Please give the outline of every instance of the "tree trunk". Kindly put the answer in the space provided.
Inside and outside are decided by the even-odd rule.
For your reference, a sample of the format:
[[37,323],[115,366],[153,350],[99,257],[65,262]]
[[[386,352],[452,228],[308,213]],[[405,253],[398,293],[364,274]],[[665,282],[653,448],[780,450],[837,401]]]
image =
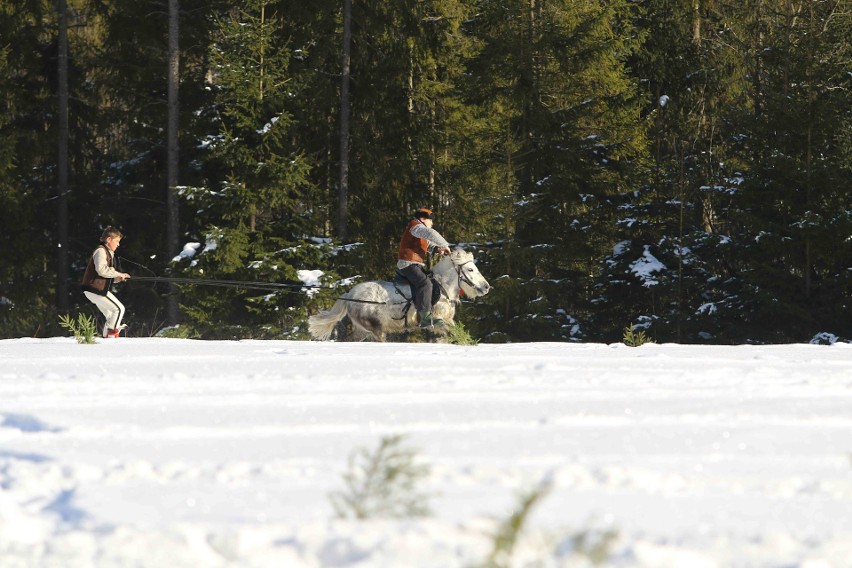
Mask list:
[[[168,255],[171,259],[179,253],[179,217],[177,193],[179,156],[178,136],[179,120],[179,61],[180,57],[179,48],[179,0],[169,0],[169,22],[168,43],[169,47],[168,82],[167,182],[167,239]],[[179,300],[176,289],[172,286],[167,306],[167,318],[170,325],[178,324],[178,310]]]
[[261,35],[259,43],[260,54],[259,71],[259,100],[262,102],[264,98],[265,62],[265,40],[266,42],[265,33],[265,3],[261,1],[260,10],[260,35]]
[[[811,70],[816,64],[817,57],[813,52],[813,43],[809,42],[807,65],[805,72],[807,88],[807,127],[805,164],[806,170],[805,203],[805,211],[811,211],[814,188],[813,175],[814,129],[819,127],[815,124],[815,116],[817,101],[817,94],[814,88],[814,82],[811,76]],[[812,275],[813,263],[812,258],[810,226],[805,234],[804,253],[804,271],[805,298],[810,300],[812,292]],[[815,37],[820,33],[815,25],[815,18],[813,12],[813,4],[809,4],[808,36]],[[795,24],[794,6],[788,1],[789,18],[788,23],[788,29],[792,34],[792,29]],[[785,65],[785,89],[789,78],[787,69]]]
[[68,116],[69,91],[68,86],[68,64],[67,7],[66,0],[58,0],[59,35],[58,44],[58,154],[57,164],[58,184],[57,190],[58,200],[57,270],[57,307],[60,312],[67,312],[69,305],[69,270],[67,254],[68,232],[68,195],[69,191],[68,160],[69,133]]
[[[258,98],[262,107],[265,91],[265,45],[266,41],[265,32],[265,1],[261,1],[260,6],[260,16],[259,63]],[[258,207],[253,198],[252,198],[249,215],[249,229],[251,233],[255,233],[257,226],[257,213]],[[246,190],[246,184],[242,183],[244,194],[247,194]]]
[[343,241],[347,236],[348,182],[349,156],[349,102],[351,43],[351,0],[344,0],[343,28],[343,49],[341,87],[340,132],[340,180],[338,198],[338,224],[337,228],[338,236]]
[[700,9],[699,0],[692,0],[692,41],[695,46],[700,45],[702,33],[701,32],[701,26]]

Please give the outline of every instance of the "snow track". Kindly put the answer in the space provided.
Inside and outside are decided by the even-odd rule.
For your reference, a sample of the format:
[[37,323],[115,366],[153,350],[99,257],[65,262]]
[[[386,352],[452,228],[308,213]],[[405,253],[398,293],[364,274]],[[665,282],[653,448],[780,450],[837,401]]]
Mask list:
[[[547,483],[551,491],[534,511],[512,565],[589,566],[589,552],[575,536],[586,534],[592,543],[614,535],[604,548],[607,566],[852,566],[852,344],[718,347],[667,345],[516,344],[467,347],[421,344],[366,344],[269,341],[219,342],[124,338],[88,346],[59,338],[0,340],[0,568],[166,566],[175,567],[470,567],[487,559],[495,524],[514,510],[519,492]],[[352,450],[375,448],[382,437],[401,433],[432,471],[419,489],[428,496],[433,516],[422,519],[352,521],[335,519],[328,494],[343,490],[342,477]]]

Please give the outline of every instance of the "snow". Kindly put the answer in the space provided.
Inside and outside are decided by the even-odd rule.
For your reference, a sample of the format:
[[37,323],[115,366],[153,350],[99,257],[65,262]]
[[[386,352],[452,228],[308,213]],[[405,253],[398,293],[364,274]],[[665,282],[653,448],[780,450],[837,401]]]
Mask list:
[[218,248],[218,244],[219,238],[214,235],[208,235],[206,238],[205,245],[201,254],[209,252],[214,251]]
[[628,251],[631,244],[631,240],[627,240],[617,243],[613,248],[613,256],[617,257],[623,254]]
[[262,128],[256,131],[257,133],[262,135],[268,133],[279,119],[279,117],[275,116],[268,121]]
[[171,260],[174,262],[178,262],[184,259],[188,259],[194,257],[196,253],[201,246],[201,243],[197,242],[190,242],[186,243],[180,253]]
[[[64,567],[416,567],[481,567],[491,553],[496,526],[519,506],[518,495],[537,487],[548,487],[515,548],[513,566],[591,566],[594,552],[604,565],[622,567],[849,566],[852,547],[852,345],[723,346],[563,344],[453,345],[258,341],[233,342],[130,337],[80,346],[71,338],[0,340],[0,564],[3,568]],[[349,456],[357,449],[374,450],[382,438],[399,433],[430,471],[416,491],[429,496],[430,517],[356,520],[336,518],[328,496],[343,491]]]
[[630,270],[643,282],[643,287],[651,287],[657,285],[659,282],[654,275],[655,272],[662,272],[666,271],[665,265],[656,258],[650,251],[650,245],[644,245],[644,249],[642,257],[633,262],[630,266]]
[[709,302],[704,304],[703,304],[697,309],[695,313],[698,314],[713,315],[717,310],[717,304],[713,302]]
[[302,289],[310,297],[319,292],[319,288],[321,285],[321,276],[325,273],[320,270],[307,270],[301,269],[296,272],[299,279],[306,287]]

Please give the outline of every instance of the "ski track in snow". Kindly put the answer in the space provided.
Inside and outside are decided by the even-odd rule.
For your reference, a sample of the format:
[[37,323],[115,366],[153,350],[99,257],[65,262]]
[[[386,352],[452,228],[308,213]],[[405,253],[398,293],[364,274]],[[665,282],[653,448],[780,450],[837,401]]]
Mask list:
[[[466,568],[482,564],[490,554],[496,524],[514,511],[520,493],[546,483],[550,491],[535,510],[514,554],[511,566],[591,566],[591,543],[604,542],[604,566],[681,566],[852,567],[852,345],[719,346],[562,344],[548,343],[474,346],[266,341],[218,342],[133,338],[85,346],[69,338],[0,340],[0,568],[37,567],[405,567]],[[336,519],[328,495],[342,490],[348,455],[358,449],[373,450],[383,436],[402,434],[432,471],[419,490],[429,496],[430,518],[356,521]]]

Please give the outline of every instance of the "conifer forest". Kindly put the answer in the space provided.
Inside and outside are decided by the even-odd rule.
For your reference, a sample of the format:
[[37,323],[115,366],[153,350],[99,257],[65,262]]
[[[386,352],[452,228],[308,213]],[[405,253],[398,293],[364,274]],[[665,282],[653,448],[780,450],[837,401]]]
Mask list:
[[[393,278],[399,237],[416,207],[435,211],[435,227],[447,240],[472,252],[493,289],[487,296],[461,304],[457,318],[481,342],[554,341],[617,342],[630,327],[658,342],[723,344],[809,342],[815,337],[852,338],[852,2],[843,0],[4,0],[0,2],[0,338],[61,336],[60,316],[97,313],[79,289],[80,278],[104,228],[112,224],[125,234],[117,253],[123,270],[137,277],[169,277],[182,283],[132,279],[118,286],[133,336],[148,336],[175,325],[183,338],[307,338],[306,317],[330,305],[356,281]],[[275,291],[196,284],[201,279],[294,284]],[[300,289],[300,270],[320,274],[321,287]]]

